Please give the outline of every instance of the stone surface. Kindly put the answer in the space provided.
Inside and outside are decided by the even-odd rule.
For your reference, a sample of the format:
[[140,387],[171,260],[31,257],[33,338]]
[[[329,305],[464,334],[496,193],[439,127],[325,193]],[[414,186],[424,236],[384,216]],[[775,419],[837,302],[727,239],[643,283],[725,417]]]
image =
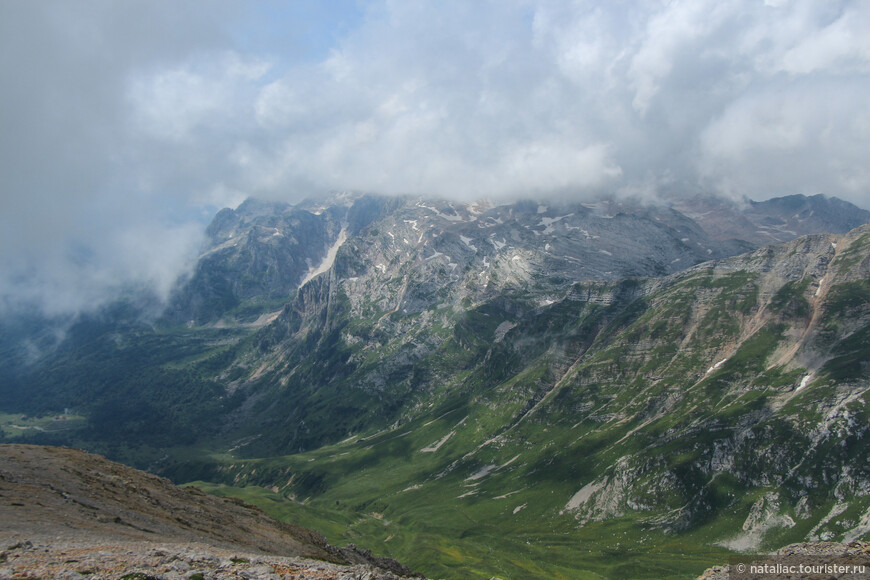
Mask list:
[[39,577],[84,574],[92,578],[116,578],[138,572],[164,577],[188,577],[201,571],[214,578],[293,578],[338,578],[340,574],[370,574],[371,579],[390,579],[412,574],[409,570],[394,560],[377,557],[366,551],[332,546],[317,532],[271,519],[260,510],[243,502],[210,496],[194,488],[180,488],[165,479],[112,462],[100,456],[73,449],[25,445],[0,445],[0,577]]

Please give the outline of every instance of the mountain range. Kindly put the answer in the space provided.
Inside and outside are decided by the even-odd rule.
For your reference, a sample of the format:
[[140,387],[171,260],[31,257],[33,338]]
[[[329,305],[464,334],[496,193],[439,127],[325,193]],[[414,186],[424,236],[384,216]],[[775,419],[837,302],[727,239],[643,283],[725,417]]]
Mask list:
[[274,515],[321,530],[332,541],[350,541],[400,560],[434,578],[692,577],[732,553],[773,549],[794,541],[866,539],[870,533],[870,475],[867,365],[870,361],[870,231],[870,213],[835,198],[794,196],[741,203],[706,196],[659,201],[603,199],[592,202],[471,203],[345,194],[293,205],[253,200],[218,213],[207,230],[199,260],[162,309],[135,293],[99,311],[62,323],[21,317],[4,321],[1,425],[6,440],[79,445],[218,494],[241,497]]

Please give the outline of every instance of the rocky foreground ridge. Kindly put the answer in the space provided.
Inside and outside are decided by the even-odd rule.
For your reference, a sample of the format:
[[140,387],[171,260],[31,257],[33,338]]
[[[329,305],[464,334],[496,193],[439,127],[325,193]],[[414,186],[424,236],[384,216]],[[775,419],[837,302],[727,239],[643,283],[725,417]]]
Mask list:
[[115,463],[100,456],[73,449],[24,445],[0,445],[0,578],[88,577],[95,578],[278,578],[362,580],[395,580],[408,577],[421,577],[394,560],[376,557],[367,551],[332,546],[317,532],[271,519],[255,507],[240,501],[214,497],[194,488],[179,488],[165,479]]
[[739,564],[718,566],[707,569],[697,580],[760,580],[773,577],[782,577],[806,579],[832,579],[866,577],[862,575],[870,568],[870,543],[855,541],[847,544],[834,542],[800,543],[787,545],[768,557],[760,556],[754,562],[774,568],[802,563],[810,568],[823,569],[831,565],[849,567],[849,572],[827,572],[772,576],[770,573],[752,573],[747,563],[738,569]]

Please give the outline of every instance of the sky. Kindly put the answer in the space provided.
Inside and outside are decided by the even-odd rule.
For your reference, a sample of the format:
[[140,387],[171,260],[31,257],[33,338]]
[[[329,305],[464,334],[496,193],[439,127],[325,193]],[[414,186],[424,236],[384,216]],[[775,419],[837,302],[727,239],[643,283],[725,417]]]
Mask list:
[[759,200],[792,193],[832,195],[870,209],[870,3],[857,0],[432,0],[2,0],[0,8],[0,312],[31,303],[54,315],[96,307],[129,285],[146,285],[164,298],[195,256],[205,225],[217,210],[252,196],[293,202],[330,191],[348,190],[468,199],[559,196],[714,194]]

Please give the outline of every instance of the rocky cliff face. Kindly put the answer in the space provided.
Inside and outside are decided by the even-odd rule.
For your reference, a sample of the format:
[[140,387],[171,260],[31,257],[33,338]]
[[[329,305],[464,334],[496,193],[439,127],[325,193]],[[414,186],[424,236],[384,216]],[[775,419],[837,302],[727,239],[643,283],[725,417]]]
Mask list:
[[222,317],[231,322],[249,322],[289,301],[298,288],[314,276],[329,269],[339,248],[348,236],[353,237],[396,203],[386,198],[337,196],[326,206],[308,202],[294,206],[282,203],[269,203],[250,198],[235,210],[225,209],[218,213],[206,231],[206,237],[194,271],[189,278],[182,279],[163,317],[170,322],[198,325],[218,322]]
[[[413,274],[408,298],[417,297],[416,309],[428,305],[433,293],[452,285],[486,288],[493,294],[506,286],[528,285],[539,279],[564,284],[577,279],[606,279],[667,274],[709,259],[734,254],[749,247],[745,242],[715,243],[698,224],[671,208],[631,202],[547,205],[529,202],[498,206],[364,196],[344,196],[325,205],[306,203],[294,206],[248,200],[236,210],[222,209],[207,230],[207,238],[193,275],[182,283],[166,315],[174,322],[211,323],[228,314],[236,316],[260,313],[255,304],[270,305],[290,300],[298,287],[328,268],[317,269],[331,253],[341,255],[348,277],[363,264],[365,278],[392,278]],[[365,280],[347,289],[351,296],[366,292],[383,293]],[[344,239],[352,241],[343,249]]]
[[801,235],[823,232],[842,233],[870,220],[870,213],[842,201],[821,196],[794,196],[740,205],[713,197],[684,198],[671,204],[605,200],[593,203],[555,204],[523,202],[501,206],[343,195],[320,202],[307,202],[293,206],[250,199],[234,210],[223,209],[210,224],[195,272],[182,282],[166,315],[170,321],[204,324],[228,315],[234,319],[251,319],[292,298],[297,288],[327,268],[346,238],[355,238],[352,252],[344,256],[380,269],[380,274],[394,277],[403,266],[427,281],[430,293],[449,284],[482,286],[498,292],[504,285],[524,284],[535,278],[565,281],[663,275],[682,270],[696,263],[738,253],[761,245],[787,241]]

